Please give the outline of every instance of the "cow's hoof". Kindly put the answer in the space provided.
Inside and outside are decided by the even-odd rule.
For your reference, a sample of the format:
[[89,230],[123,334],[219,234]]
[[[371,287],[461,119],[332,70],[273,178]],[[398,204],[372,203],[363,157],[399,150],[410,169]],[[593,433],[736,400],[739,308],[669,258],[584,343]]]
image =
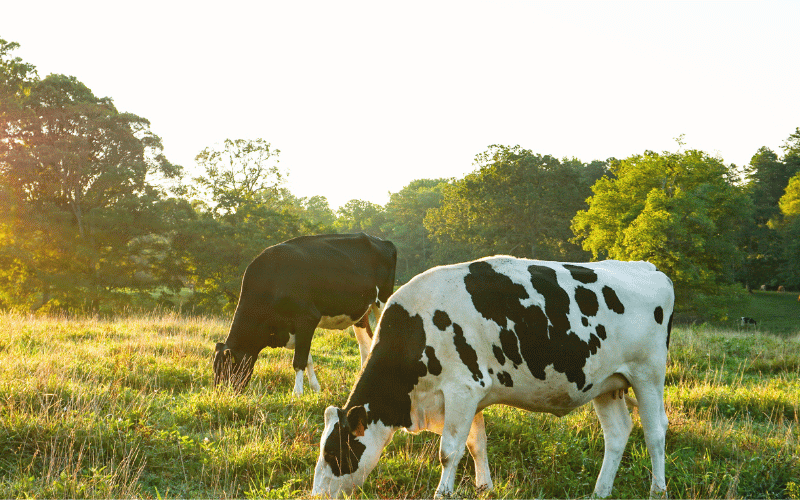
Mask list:
[[650,498],[657,499],[663,499],[665,500],[669,498],[667,491],[664,489],[653,487],[652,486],[650,493]]
[[490,498],[493,493],[493,485],[488,484],[484,484],[476,487],[476,497],[486,498]]

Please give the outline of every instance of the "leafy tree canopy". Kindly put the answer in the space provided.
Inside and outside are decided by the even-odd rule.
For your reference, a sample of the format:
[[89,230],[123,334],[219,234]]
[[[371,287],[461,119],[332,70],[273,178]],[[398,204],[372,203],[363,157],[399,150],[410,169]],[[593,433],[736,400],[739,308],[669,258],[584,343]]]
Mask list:
[[402,282],[407,281],[417,274],[435,265],[432,258],[435,251],[435,242],[431,241],[429,234],[424,225],[424,220],[429,210],[437,208],[441,205],[442,193],[448,182],[444,179],[421,179],[413,181],[396,193],[392,193],[385,209],[386,215],[386,221],[384,228],[388,238],[398,247],[398,264],[397,277]]
[[8,55],[17,44],[0,41],[0,181],[9,209],[2,213],[5,243],[0,281],[15,284],[15,291],[8,300],[34,309],[45,306],[63,309],[96,308],[101,296],[108,296],[123,288],[137,287],[133,263],[127,254],[127,245],[133,239],[152,232],[160,223],[156,206],[164,191],[149,181],[154,177],[173,178],[180,176],[181,170],[163,157],[160,138],[151,132],[147,120],[132,114],[119,112],[110,98],[96,98],[88,87],[74,77],[54,74],[39,80],[34,67]]
[[386,221],[386,216],[384,208],[379,205],[364,200],[352,199],[338,209],[337,216],[334,226],[336,232],[343,233],[352,233],[363,232],[377,237],[384,238],[386,237],[383,227]]
[[437,260],[445,262],[454,262],[496,253],[502,253],[532,258],[560,260],[584,260],[589,256],[571,242],[570,221],[576,211],[586,207],[585,200],[590,193],[590,187],[604,171],[604,163],[598,161],[588,165],[574,159],[559,160],[549,155],[540,155],[519,146],[510,147],[494,145],[476,157],[477,170],[460,180],[455,181],[443,188],[441,206],[430,210],[425,219],[425,225],[437,243]]
[[718,159],[696,150],[658,154],[651,151],[611,164],[611,174],[600,179],[592,188],[593,196],[588,199],[589,208],[578,212],[572,223],[575,239],[596,258],[609,258],[623,260],[647,260],[669,275],[675,281],[678,304],[686,309],[689,302],[697,303],[698,295],[709,297],[723,294],[723,285],[732,283],[732,268],[741,258],[737,245],[738,228],[750,215],[750,205],[746,196],[734,183],[735,173]]

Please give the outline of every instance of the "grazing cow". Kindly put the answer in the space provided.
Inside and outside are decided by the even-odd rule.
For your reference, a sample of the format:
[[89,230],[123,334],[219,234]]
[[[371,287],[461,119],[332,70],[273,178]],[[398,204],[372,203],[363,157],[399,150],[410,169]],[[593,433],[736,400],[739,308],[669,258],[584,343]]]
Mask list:
[[327,407],[312,495],[337,496],[362,484],[397,429],[415,433],[427,429],[442,435],[439,456],[443,469],[435,496],[452,495],[457,467],[466,445],[474,459],[478,490],[492,489],[482,409],[497,403],[562,416],[592,400],[604,432],[605,453],[594,494],[608,497],[633,424],[622,391],[634,387],[653,473],[651,494],[665,493],[665,435],[668,423],[664,407],[663,391],[674,300],[672,281],[650,263],[609,261],[583,264],[567,264],[494,256],[472,262],[434,268],[415,277],[393,295],[381,317],[371,352],[343,408]]
[[778,286],[777,291],[780,293],[784,293],[785,291],[785,287],[783,285],[779,285],[781,286]]
[[740,326],[744,327],[747,326],[753,326],[753,327],[757,326],[757,322],[755,319],[748,317],[741,317],[740,320]]
[[369,315],[372,310],[377,318],[393,290],[396,262],[396,249],[393,243],[360,233],[310,236],[302,236],[267,248],[249,264],[244,273],[239,300],[226,342],[216,344],[213,366],[215,384],[230,383],[237,389],[242,390],[249,382],[258,353],[266,346],[294,348],[293,366],[296,372],[294,395],[303,394],[303,371],[307,371],[310,388],[319,392],[319,384],[314,373],[310,350],[311,340],[316,328],[343,329],[353,325],[359,345],[363,364],[369,351],[372,333],[369,326]]

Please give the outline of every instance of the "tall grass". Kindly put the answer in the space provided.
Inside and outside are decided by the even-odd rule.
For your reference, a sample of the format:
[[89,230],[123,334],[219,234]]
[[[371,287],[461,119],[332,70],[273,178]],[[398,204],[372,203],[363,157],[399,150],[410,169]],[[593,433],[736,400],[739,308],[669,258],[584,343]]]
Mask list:
[[[266,350],[258,361],[252,382],[243,395],[211,388],[211,355],[214,343],[225,337],[228,322],[210,318],[191,319],[168,315],[150,315],[114,320],[53,318],[0,314],[0,483],[0,497],[81,498],[136,497],[276,498],[301,497],[310,492],[325,406],[344,403],[359,366],[359,353],[351,333],[317,331],[312,350],[323,392],[291,398],[294,379],[290,350]],[[666,396],[669,420],[667,477],[670,496],[683,498],[800,498],[800,424],[800,335],[778,336],[757,332],[688,327],[673,330]],[[485,411],[495,498],[573,497],[590,495],[603,458],[603,437],[598,421],[589,406],[561,418],[497,406]],[[430,497],[439,481],[438,436],[426,433],[414,436],[398,432],[357,497]],[[647,496],[650,482],[650,464],[636,410],[635,426],[618,474],[613,495],[626,498]],[[458,495],[475,496],[473,462],[466,457],[457,480]]]

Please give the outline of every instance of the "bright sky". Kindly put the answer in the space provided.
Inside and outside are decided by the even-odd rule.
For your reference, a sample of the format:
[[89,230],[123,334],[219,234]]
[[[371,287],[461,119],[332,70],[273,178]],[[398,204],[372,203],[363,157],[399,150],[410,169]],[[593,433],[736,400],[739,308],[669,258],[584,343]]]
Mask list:
[[709,2],[387,1],[150,1],[27,0],[4,3],[0,11],[0,38],[21,43],[15,54],[38,68],[41,77],[56,72],[75,76],[100,97],[111,96],[119,110],[144,116],[163,141],[168,159],[191,169],[198,152],[227,138],[263,138],[281,151],[281,166],[289,171],[288,188],[297,196],[325,195],[334,210],[354,197],[385,205],[389,196],[417,178],[460,177],[474,170],[473,157],[492,144],[519,145],[538,153],[589,161],[678,148],[674,138],[684,133],[686,146],[722,156],[726,163],[746,164],[761,145],[780,153],[781,144],[800,124],[800,1]]

